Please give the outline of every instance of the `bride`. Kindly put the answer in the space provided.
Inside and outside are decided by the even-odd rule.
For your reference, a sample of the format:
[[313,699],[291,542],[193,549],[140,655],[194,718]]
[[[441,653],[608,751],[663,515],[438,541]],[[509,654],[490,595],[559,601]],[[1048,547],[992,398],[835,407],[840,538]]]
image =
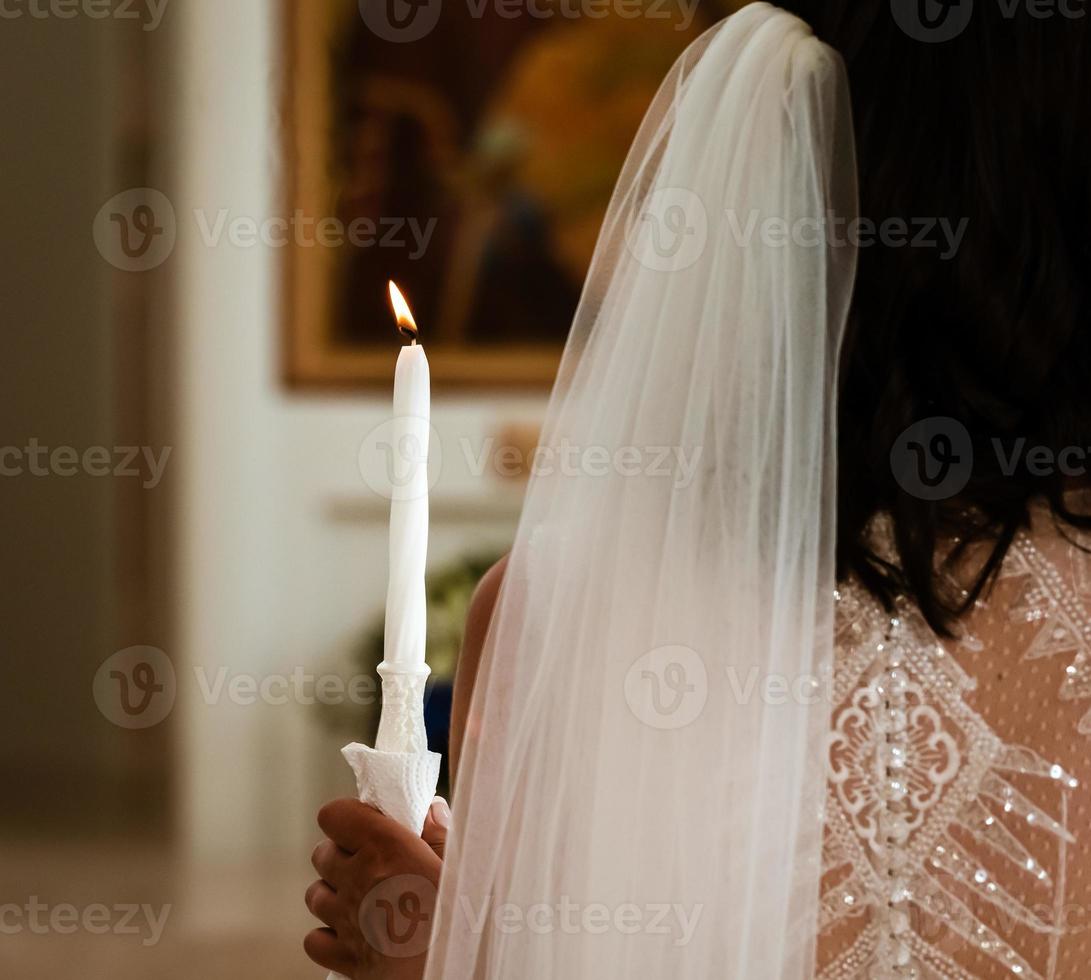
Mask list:
[[[535,476],[511,556],[484,579],[474,603],[459,671],[451,752],[458,785],[453,815],[437,800],[421,840],[355,800],[325,806],[308,907],[325,925],[305,941],[313,960],[348,977],[819,980],[858,978],[1087,978],[1091,945],[1091,500],[1084,495],[1091,438],[1089,261],[1091,49],[1086,19],[988,2],[939,6],[886,0],[789,0],[789,11],[756,2],[702,36],[671,71],[648,114],[617,185],[552,398],[542,443],[602,451],[612,467]],[[684,479],[632,465],[663,446],[698,464]]]

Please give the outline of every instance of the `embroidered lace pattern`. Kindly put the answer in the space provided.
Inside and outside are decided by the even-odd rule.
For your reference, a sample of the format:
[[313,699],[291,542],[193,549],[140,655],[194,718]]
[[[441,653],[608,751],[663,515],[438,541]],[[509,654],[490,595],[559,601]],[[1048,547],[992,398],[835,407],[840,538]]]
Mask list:
[[862,978],[1074,980],[1091,976],[1087,944],[1091,923],[1091,857],[1077,839],[1089,809],[1086,786],[1091,774],[1091,623],[1081,593],[1091,590],[1089,557],[1055,534],[1020,536],[992,593],[968,618],[962,640],[941,643],[912,605],[902,603],[891,616],[861,588],[849,582],[838,594],[838,649],[833,688],[818,980]]

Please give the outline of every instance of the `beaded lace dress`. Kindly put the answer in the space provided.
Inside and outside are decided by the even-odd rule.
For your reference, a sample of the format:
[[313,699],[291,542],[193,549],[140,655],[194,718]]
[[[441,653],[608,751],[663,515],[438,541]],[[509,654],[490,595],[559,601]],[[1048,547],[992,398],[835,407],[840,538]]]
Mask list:
[[908,602],[889,614],[857,584],[847,582],[838,593],[838,638],[828,752],[829,771],[818,980],[861,978],[1084,980],[1091,977],[1091,565],[1091,557],[1055,528],[1047,512],[1037,510],[1031,531],[1021,534],[1005,561],[999,581],[962,622],[957,640],[940,640]]

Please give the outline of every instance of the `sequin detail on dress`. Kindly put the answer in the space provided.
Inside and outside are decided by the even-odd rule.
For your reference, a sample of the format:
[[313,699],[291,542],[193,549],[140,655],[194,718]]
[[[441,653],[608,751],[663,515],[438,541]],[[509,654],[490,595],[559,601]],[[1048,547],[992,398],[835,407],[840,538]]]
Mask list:
[[[1026,580],[1021,598],[1010,610],[1015,621],[1041,622],[1041,629],[1023,657],[1026,661],[1057,657],[1069,658],[1060,692],[1061,700],[1068,701],[1091,699],[1091,621],[1083,602],[1075,590],[1067,585],[1061,573],[1034,545],[1028,536],[1020,535],[1005,561],[1002,578],[1022,578]],[[1084,735],[1091,735],[1091,707],[1078,722],[1078,731]]]
[[[983,956],[1009,976],[1032,980],[1050,980],[1062,929],[1057,912],[1063,902],[1064,878],[1048,869],[1063,868],[1073,837],[1065,824],[1068,798],[1079,782],[1062,767],[1028,749],[1006,744],[966,702],[976,683],[937,638],[915,608],[905,603],[891,617],[863,589],[851,584],[838,594],[838,644],[828,756],[829,770],[821,927],[823,934],[840,933],[839,953],[819,974],[820,980],[975,980],[967,961]],[[1020,545],[1016,567],[1036,583],[1056,584]],[[1011,936],[1017,929],[1045,939],[1049,956],[1016,946]],[[1027,844],[1026,828],[1038,828],[1035,847]]]

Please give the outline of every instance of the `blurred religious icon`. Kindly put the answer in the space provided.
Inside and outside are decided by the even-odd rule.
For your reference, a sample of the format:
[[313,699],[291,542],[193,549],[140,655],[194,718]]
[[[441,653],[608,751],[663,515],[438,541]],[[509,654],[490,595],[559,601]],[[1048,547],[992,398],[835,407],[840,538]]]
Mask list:
[[552,382],[610,193],[627,149],[659,79],[705,21],[682,25],[663,19],[502,16],[490,5],[444,4],[434,29],[409,44],[386,41],[361,14],[360,0],[283,1],[287,64],[285,98],[286,215],[293,216],[284,272],[286,326],[283,364],[286,381],[299,386],[389,384],[391,359],[386,281],[402,283],[421,322],[429,324],[428,349],[435,386],[545,386]]

